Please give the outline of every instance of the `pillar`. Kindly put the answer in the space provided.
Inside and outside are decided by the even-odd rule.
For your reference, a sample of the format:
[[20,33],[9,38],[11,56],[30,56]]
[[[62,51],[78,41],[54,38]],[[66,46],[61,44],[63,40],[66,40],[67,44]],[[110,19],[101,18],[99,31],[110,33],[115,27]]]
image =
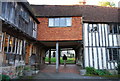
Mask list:
[[51,49],[49,49],[49,64],[51,64]]
[[79,51],[75,50],[75,65],[77,61],[78,52]]
[[59,61],[59,65],[60,63],[60,58],[61,54],[60,56],[61,52],[60,47],[59,48],[59,57],[58,55],[59,59],[58,57]]
[[59,72],[59,44],[60,43],[56,42],[56,72]]

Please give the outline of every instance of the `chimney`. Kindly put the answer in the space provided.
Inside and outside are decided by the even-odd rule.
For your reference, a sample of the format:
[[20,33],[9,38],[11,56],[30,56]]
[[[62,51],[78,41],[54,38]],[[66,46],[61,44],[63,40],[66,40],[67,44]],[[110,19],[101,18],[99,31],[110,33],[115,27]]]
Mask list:
[[79,0],[79,4],[81,5],[85,5],[86,4],[86,0]]

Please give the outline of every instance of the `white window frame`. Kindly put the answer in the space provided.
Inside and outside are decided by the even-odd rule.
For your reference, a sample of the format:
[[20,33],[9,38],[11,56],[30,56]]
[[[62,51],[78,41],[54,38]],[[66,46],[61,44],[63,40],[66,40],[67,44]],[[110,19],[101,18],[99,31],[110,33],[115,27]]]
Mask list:
[[[71,27],[72,25],[72,17],[61,17],[59,18],[49,18],[48,26],[51,27]],[[62,19],[65,18],[65,25],[63,25],[59,24],[63,21],[60,19]],[[69,21],[66,19],[71,19]],[[54,20],[58,19],[57,20],[57,21]],[[56,24],[57,22],[57,26]],[[59,23],[58,24],[58,22],[59,22]]]

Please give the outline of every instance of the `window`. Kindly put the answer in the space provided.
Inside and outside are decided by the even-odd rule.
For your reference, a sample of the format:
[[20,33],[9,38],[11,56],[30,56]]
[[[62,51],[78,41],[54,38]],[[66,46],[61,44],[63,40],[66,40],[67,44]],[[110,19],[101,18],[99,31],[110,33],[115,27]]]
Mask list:
[[49,27],[67,27],[73,25],[71,24],[72,22],[71,23],[72,18],[70,17],[68,18],[49,18]]
[[98,30],[98,28],[96,24],[89,24],[89,32],[97,32]]
[[35,21],[33,24],[33,37],[36,38],[37,34],[37,23]]
[[8,19],[10,16],[9,17],[10,13],[10,2],[7,2],[5,12],[5,19],[7,19],[8,21]]
[[120,35],[120,25],[118,25],[118,32]]
[[5,10],[7,6],[6,2],[2,2],[2,15],[3,19],[5,16]]
[[110,48],[108,49],[109,53],[109,60],[111,61],[115,60],[115,62],[118,58],[119,49],[115,48]]
[[7,34],[5,38],[4,51],[8,53],[9,47],[9,42],[10,36],[8,35]]
[[118,34],[120,34],[120,26],[116,24],[110,24],[109,27],[109,33]]
[[9,19],[11,23],[14,23],[15,15],[15,8],[11,5],[10,11],[11,15],[10,13],[10,18]]
[[2,51],[3,41],[4,37],[3,39],[4,34],[2,33],[0,33],[0,53]]

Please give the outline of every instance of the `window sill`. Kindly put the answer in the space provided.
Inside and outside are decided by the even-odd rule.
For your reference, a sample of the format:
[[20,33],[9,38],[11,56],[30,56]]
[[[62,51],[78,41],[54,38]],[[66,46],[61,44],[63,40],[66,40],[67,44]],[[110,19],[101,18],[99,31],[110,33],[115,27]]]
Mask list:
[[115,60],[110,60],[107,62],[118,62]]
[[112,33],[107,33],[110,35],[120,35],[120,33],[114,33],[116,34]]

